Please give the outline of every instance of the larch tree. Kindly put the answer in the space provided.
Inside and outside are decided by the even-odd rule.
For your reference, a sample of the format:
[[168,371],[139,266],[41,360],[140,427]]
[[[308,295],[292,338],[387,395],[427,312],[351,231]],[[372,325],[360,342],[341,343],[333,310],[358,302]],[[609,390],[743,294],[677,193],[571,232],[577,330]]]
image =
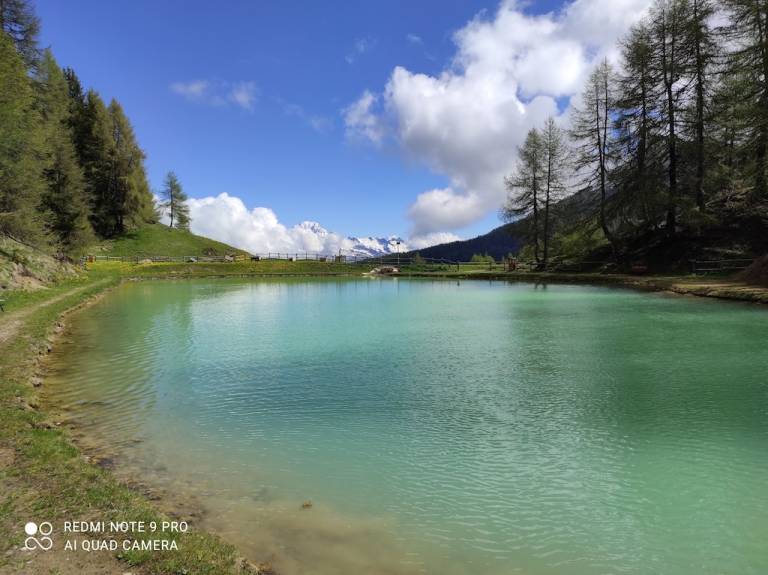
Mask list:
[[611,160],[609,156],[613,147],[613,134],[611,117],[614,110],[615,101],[614,82],[614,72],[605,58],[590,74],[583,92],[580,105],[573,108],[572,124],[570,135],[576,146],[576,158],[575,167],[582,180],[582,189],[596,194],[598,198],[598,212],[600,226],[605,237],[610,242],[615,258],[617,254],[616,239],[609,224],[607,210],[609,192]]
[[0,28],[12,41],[28,69],[33,69],[37,64],[40,54],[38,47],[38,38],[40,27],[39,21],[29,0],[0,0]]
[[45,150],[43,174],[46,186],[42,196],[42,205],[45,211],[47,227],[66,250],[71,250],[89,243],[93,238],[93,233],[88,217],[90,211],[86,195],[84,179],[72,139],[72,132],[69,120],[70,108],[67,82],[50,51],[46,49],[40,62],[35,79],[45,145]]
[[537,264],[541,263],[540,241],[541,237],[540,224],[540,210],[542,202],[542,188],[544,176],[544,164],[545,152],[541,135],[537,129],[531,129],[527,134],[524,144],[518,150],[518,159],[516,168],[513,174],[504,179],[508,194],[507,200],[501,211],[502,218],[507,221],[514,221],[520,217],[530,216],[531,220],[528,233],[533,245],[534,255]]
[[169,217],[169,227],[188,230],[190,222],[189,213],[189,208],[186,203],[188,199],[182,188],[181,184],[174,172],[169,172],[166,177],[162,194],[163,201],[161,205],[165,212]]
[[690,70],[689,30],[687,17],[689,12],[688,0],[658,0],[652,10],[651,28],[655,51],[655,65],[662,85],[663,93],[662,104],[660,108],[665,125],[667,145],[666,155],[667,175],[667,194],[666,233],[671,236],[676,233],[679,202],[679,169],[680,165],[678,123],[681,110],[690,83],[685,76]]
[[708,127],[709,115],[707,108],[711,83],[709,77],[717,56],[717,45],[710,23],[714,13],[714,8],[711,0],[692,0],[689,24],[690,43],[693,51],[692,60],[693,68],[692,72],[695,94],[693,110],[693,136],[695,151],[695,168],[693,185],[696,205],[699,211],[704,211],[706,199],[705,188],[706,158],[706,132]]
[[543,179],[542,185],[543,205],[543,257],[542,262],[545,268],[548,264],[551,229],[551,216],[553,204],[564,197],[566,189],[568,147],[567,149],[565,134],[551,116],[546,122],[540,136],[541,140]]
[[40,127],[40,120],[31,83],[24,62],[8,36],[0,32],[0,232],[24,242],[37,242],[43,238],[43,224],[39,208],[43,185],[41,174],[42,137]]
[[625,219],[634,222],[637,212],[641,214],[641,227],[657,227],[657,191],[660,186],[658,154],[659,129],[658,112],[658,82],[653,65],[653,47],[649,28],[644,21],[633,27],[621,43],[623,71],[618,83],[618,93],[616,101],[617,114],[615,120],[617,132],[616,154],[619,159],[616,179],[620,194],[619,200],[626,213]]
[[768,3],[764,0],[723,0],[729,12],[729,20],[728,25],[729,39],[734,46],[729,55],[728,75],[742,77],[735,95],[743,104],[742,108],[745,124],[749,126],[746,146],[752,158],[752,176],[753,190],[752,197],[760,202],[768,202],[768,187],[766,180],[768,149]]

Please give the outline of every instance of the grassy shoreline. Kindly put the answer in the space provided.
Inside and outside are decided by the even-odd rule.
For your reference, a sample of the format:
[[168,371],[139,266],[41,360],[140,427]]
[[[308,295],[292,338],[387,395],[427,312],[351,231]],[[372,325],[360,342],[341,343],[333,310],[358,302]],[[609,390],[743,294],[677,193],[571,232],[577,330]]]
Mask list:
[[[59,523],[65,520],[163,520],[163,514],[142,494],[118,482],[110,473],[87,460],[65,431],[38,405],[37,391],[44,378],[44,358],[63,329],[63,319],[124,281],[156,279],[187,279],[209,277],[361,277],[363,267],[336,269],[326,264],[307,265],[301,262],[278,262],[266,266],[261,262],[253,264],[96,264],[85,274],[43,290],[16,293],[7,298],[7,312],[0,316],[0,366],[2,370],[0,392],[0,573],[24,572],[34,565],[36,573],[86,573],[88,568],[106,573],[122,573],[129,569],[142,573],[235,574],[270,572],[267,565],[256,566],[240,559],[235,548],[211,534],[199,532],[173,536],[180,550],[164,552],[93,553],[70,560],[71,552],[60,551],[58,561],[70,561],[71,571],[58,566],[56,551],[38,555],[21,551],[24,523],[32,517]],[[458,279],[598,284],[768,304],[768,288],[751,286],[729,279],[716,279],[580,274],[469,272],[410,272],[406,269],[399,277],[454,280]]]

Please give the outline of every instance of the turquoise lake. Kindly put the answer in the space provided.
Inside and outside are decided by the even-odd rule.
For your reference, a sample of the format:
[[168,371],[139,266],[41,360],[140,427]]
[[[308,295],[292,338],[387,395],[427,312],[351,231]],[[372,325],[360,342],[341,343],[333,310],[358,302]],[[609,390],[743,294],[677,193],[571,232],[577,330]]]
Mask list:
[[222,534],[254,560],[270,560],[282,574],[521,574],[525,575],[662,574],[768,574],[768,311],[760,307],[599,287],[389,279],[296,281],[209,280],[129,283],[71,318],[66,340],[55,349],[45,399],[60,408],[85,442],[114,455],[117,475],[134,478],[204,510],[196,525]]

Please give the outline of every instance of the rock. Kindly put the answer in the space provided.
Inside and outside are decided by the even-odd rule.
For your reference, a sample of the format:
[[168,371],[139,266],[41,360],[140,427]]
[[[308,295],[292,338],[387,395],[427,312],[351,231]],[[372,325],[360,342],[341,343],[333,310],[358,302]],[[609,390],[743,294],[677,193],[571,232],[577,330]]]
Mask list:
[[304,501],[301,506],[302,509],[309,509],[313,507],[313,503],[309,500],[305,501]]
[[234,262],[234,257],[230,255],[225,255],[224,260],[224,261],[229,262]]
[[277,575],[277,572],[271,564],[267,562],[263,562],[255,565],[255,573],[258,575]]
[[151,259],[146,258],[141,260],[137,263],[142,264],[149,264],[153,263]]

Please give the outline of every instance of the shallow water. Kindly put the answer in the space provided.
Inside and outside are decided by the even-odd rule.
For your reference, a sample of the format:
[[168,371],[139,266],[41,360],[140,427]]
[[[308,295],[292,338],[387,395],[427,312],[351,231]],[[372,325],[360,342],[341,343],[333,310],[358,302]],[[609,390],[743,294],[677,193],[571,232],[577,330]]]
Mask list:
[[[385,280],[305,281],[205,281],[126,284],[72,320],[71,337],[55,350],[48,400],[63,407],[86,435],[118,453],[118,471],[133,472],[152,485],[193,495],[209,512],[201,524],[225,535],[256,559],[271,557],[283,573],[343,574],[376,573],[581,574],[616,573],[700,574],[768,572],[768,311],[757,307],[584,286]],[[313,501],[312,509],[299,509],[305,499]]]

